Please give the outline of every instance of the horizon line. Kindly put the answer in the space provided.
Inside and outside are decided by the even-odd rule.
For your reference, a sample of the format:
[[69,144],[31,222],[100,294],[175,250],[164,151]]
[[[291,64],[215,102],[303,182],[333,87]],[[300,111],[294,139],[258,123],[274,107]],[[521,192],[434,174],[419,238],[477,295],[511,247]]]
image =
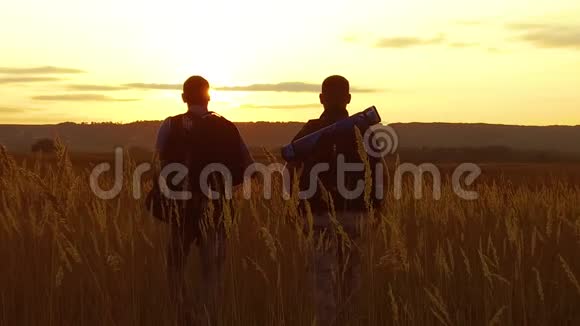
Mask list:
[[[553,124],[541,125],[521,124],[499,123],[475,122],[447,122],[443,121],[423,122],[414,121],[416,122],[394,122],[386,124],[388,125],[409,125],[413,124],[434,125],[478,125],[497,126],[520,127],[580,127],[580,125]],[[162,123],[164,119],[162,120],[137,120],[130,122],[101,121],[81,122],[66,121],[55,123],[0,123],[0,127],[9,126],[55,126],[67,124],[80,125],[94,125],[103,124],[124,125],[128,125],[142,123]],[[308,121],[275,121],[257,120],[255,121],[231,121],[232,123],[239,124],[248,123],[293,124],[304,124]]]

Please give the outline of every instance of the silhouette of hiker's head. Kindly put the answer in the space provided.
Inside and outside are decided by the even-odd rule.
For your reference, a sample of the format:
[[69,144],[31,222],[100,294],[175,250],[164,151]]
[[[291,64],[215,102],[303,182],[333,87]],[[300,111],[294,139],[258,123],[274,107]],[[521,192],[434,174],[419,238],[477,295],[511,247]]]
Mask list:
[[199,105],[206,106],[210,100],[209,90],[210,88],[209,82],[201,76],[192,76],[186,80],[183,86],[183,91],[182,98],[185,103],[192,105]]
[[330,114],[347,111],[346,110],[347,105],[351,102],[351,98],[349,82],[345,77],[334,75],[325,79],[322,85],[322,91],[320,95],[320,102],[324,107],[326,113]]

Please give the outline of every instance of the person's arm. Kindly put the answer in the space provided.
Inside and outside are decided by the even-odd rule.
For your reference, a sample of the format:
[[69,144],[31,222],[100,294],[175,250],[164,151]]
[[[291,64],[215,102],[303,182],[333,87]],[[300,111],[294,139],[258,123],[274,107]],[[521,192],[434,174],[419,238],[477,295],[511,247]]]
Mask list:
[[240,135],[240,148],[241,154],[244,170],[246,169],[255,162],[247,146],[244,141]]
[[169,136],[170,128],[170,118],[163,121],[158,130],[152,162],[153,170],[153,179],[152,177],[153,186],[146,198],[146,204],[154,216],[162,219],[162,215],[161,208],[157,205],[161,199],[161,195],[159,185],[159,175],[163,166],[164,152],[166,148]]
[[167,117],[162,123],[158,131],[156,143],[155,148],[155,152],[156,157],[162,161],[166,158],[164,153],[168,143],[171,125],[171,119]]
[[224,138],[222,139],[227,139],[225,148],[229,154],[225,155],[228,156],[229,166],[234,170],[230,170],[233,174],[233,182],[235,186],[234,188],[238,189],[240,185],[244,182],[245,174],[246,170],[255,162],[249,151],[238,129],[233,123],[223,117],[220,123],[224,123],[221,126],[221,134]]

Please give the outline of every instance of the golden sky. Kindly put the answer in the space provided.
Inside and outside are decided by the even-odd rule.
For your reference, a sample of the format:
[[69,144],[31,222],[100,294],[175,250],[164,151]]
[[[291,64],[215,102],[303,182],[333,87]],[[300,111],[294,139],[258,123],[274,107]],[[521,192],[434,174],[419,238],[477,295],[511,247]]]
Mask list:
[[204,75],[212,85],[211,109],[235,121],[305,121],[319,115],[318,93],[320,84],[327,75],[342,74],[351,81],[353,102],[349,109],[352,114],[372,105],[377,105],[385,122],[474,122],[533,125],[580,125],[580,2],[576,0],[490,0],[484,1],[450,0],[429,1],[405,0],[314,1],[310,0],[279,1],[167,0],[163,1],[75,0],[8,0],[0,2],[0,123],[35,124],[63,122],[159,120],[186,110],[180,99],[180,84],[191,75]]

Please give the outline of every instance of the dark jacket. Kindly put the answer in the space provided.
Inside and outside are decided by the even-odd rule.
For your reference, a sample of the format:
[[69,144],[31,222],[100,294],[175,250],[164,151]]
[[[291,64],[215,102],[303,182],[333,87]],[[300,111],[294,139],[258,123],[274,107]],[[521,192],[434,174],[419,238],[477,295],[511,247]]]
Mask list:
[[[379,159],[366,155],[362,138],[367,130],[359,130],[361,135],[361,143],[357,141],[356,130],[353,128],[346,131],[327,134],[321,137],[311,155],[296,162],[295,166],[302,169],[300,180],[300,191],[307,190],[310,186],[310,174],[314,166],[320,163],[327,163],[330,167],[329,171],[320,173],[318,180],[330,196],[336,212],[351,211],[361,212],[366,210],[370,207],[377,207],[381,200],[375,196],[376,181],[375,168],[380,161]],[[354,199],[346,198],[339,192],[339,182],[338,157],[342,154],[346,163],[368,163],[370,179],[365,178],[365,172],[345,172],[344,177],[346,189],[354,190],[361,179],[371,191],[369,202],[365,201],[364,192]],[[341,116],[329,117],[324,115],[319,119],[310,120],[293,139],[294,141],[330,125],[340,120]],[[312,198],[305,198],[309,203],[314,214],[324,214],[331,211],[329,201],[321,187],[317,185],[317,190]]]

